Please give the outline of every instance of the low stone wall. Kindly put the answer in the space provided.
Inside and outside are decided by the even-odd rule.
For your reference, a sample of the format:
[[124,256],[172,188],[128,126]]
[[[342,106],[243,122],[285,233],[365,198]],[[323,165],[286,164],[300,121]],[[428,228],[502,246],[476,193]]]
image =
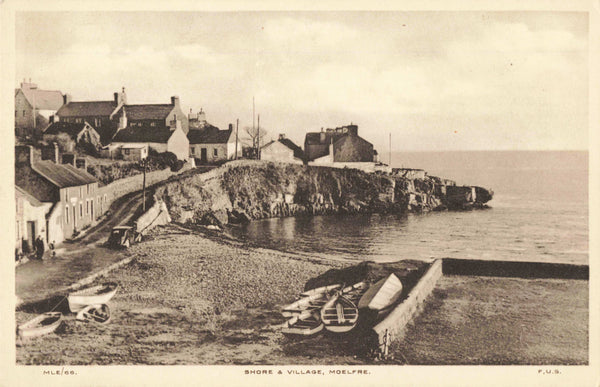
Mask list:
[[386,357],[389,345],[392,341],[401,339],[405,333],[406,326],[419,311],[428,295],[432,292],[438,280],[442,275],[442,260],[436,260],[427,271],[417,284],[411,291],[406,299],[398,306],[382,321],[376,325],[373,329],[378,337],[379,350]]
[[[113,201],[129,193],[141,190],[143,187],[143,173],[140,174],[117,180],[99,188],[99,193],[103,198],[106,194],[106,199],[104,205],[104,211],[108,210]],[[182,169],[176,172],[172,172],[169,168],[163,170],[148,172],[146,174],[146,187],[167,179],[172,176],[179,174],[193,168],[192,164],[187,162]]]

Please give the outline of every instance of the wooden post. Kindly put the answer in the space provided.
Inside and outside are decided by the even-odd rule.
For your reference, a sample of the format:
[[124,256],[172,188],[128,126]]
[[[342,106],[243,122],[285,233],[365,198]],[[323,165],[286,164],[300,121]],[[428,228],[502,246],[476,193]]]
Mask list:
[[239,119],[236,119],[236,136],[235,151],[235,155],[234,159],[237,160],[238,156],[238,133],[239,123]]
[[147,159],[143,159],[142,161],[144,169],[143,170],[143,211],[145,212],[146,207],[145,206],[145,199],[146,181],[146,173]]

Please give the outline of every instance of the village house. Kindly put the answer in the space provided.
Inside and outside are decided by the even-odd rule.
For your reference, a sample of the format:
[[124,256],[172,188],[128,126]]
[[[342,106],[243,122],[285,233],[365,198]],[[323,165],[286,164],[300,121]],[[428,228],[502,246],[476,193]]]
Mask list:
[[[189,155],[204,164],[209,163],[216,163],[234,159],[236,152],[236,138],[232,123],[227,130],[222,130],[209,124],[205,124],[199,129],[190,129],[187,136],[189,141]],[[242,153],[241,144],[238,144],[238,155]]]
[[16,250],[25,253],[31,252],[34,247],[34,242],[38,236],[46,240],[46,215],[52,206],[51,202],[43,203],[18,186],[15,186],[16,219],[15,238],[16,236],[15,245]]
[[312,132],[306,134],[304,152],[309,165],[320,165],[336,167],[348,167],[362,169],[366,171],[374,171],[377,160],[377,154],[371,143],[358,136],[358,126],[351,124],[349,125],[325,130],[321,129],[321,132]]
[[279,134],[278,140],[274,140],[269,142],[262,147],[261,148],[261,160],[281,162],[303,164],[304,157],[304,153],[301,148],[288,138],[286,138],[284,134]]
[[80,124],[87,123],[94,128],[100,136],[101,142],[104,145],[108,144],[116,132],[118,125],[118,116],[116,116],[117,111],[127,102],[127,98],[124,87],[121,93],[114,93],[114,100],[102,101],[71,101],[71,97],[68,93],[64,97],[64,104],[56,113],[55,122],[74,123]]
[[59,108],[63,105],[63,96],[61,92],[56,90],[46,90],[38,89],[37,85],[33,83],[23,81],[18,89],[15,89],[15,129],[16,135],[22,137],[34,134],[34,129],[38,129],[38,134],[41,133],[41,129],[47,126],[49,121],[49,117],[55,114]]
[[[45,244],[51,243],[60,244],[64,239],[72,237],[75,233],[93,224],[99,216],[107,210],[107,198],[99,188],[97,179],[90,175],[86,171],[67,164],[58,164],[50,160],[34,160],[33,148],[29,146],[15,146],[15,184],[19,189],[34,198],[37,202],[26,196],[23,198],[33,206],[44,212],[44,222],[41,218],[39,212],[32,216],[26,215],[25,204],[21,213],[17,207],[17,224],[21,231],[21,239],[28,239],[34,235],[41,236]],[[54,155],[54,160],[58,160],[58,155]]]
[[85,120],[83,123],[55,122],[51,123],[43,132],[43,140],[48,143],[57,142],[62,152],[74,152],[76,144],[87,144],[97,150],[101,148],[101,139],[99,133],[88,123]]
[[[118,129],[110,144],[106,149],[111,158],[120,157],[131,160],[140,160],[147,157],[150,148],[160,153],[165,152],[171,152],[175,154],[179,160],[187,160],[189,153],[189,141],[183,129],[181,121],[174,114],[172,119],[167,126],[162,120],[144,119],[139,108],[133,116],[137,118],[133,123],[129,123],[129,106],[125,106],[121,110]],[[153,116],[154,113],[150,113],[146,116]]]
[[188,119],[181,109],[179,96],[171,96],[171,104],[139,104],[133,105],[125,104],[119,107],[113,117],[120,119],[125,111],[128,126],[133,128],[136,127],[170,127],[174,122],[178,122],[184,134],[188,134]]

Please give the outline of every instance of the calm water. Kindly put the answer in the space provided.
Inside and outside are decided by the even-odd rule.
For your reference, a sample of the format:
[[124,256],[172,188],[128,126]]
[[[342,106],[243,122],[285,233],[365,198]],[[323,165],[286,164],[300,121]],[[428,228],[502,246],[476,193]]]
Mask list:
[[588,263],[588,171],[587,152],[421,152],[392,154],[392,165],[426,169],[430,174],[455,179],[459,184],[478,185],[494,189],[494,199],[488,203],[493,208],[479,211],[397,215],[354,215],[267,219],[231,229],[234,235],[258,246],[304,254],[355,260],[391,261],[400,259],[461,258],[537,261],[572,263]]

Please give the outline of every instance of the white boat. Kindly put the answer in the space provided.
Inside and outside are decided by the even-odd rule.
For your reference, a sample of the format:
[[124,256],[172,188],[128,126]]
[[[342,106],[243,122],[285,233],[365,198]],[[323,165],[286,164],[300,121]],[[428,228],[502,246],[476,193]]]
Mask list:
[[68,299],[69,307],[72,312],[77,312],[89,305],[106,304],[115,294],[118,288],[118,284],[114,282],[110,282],[99,285],[93,286],[78,290],[69,294]]
[[102,324],[107,324],[111,320],[110,310],[107,304],[98,304],[96,305],[89,305],[80,310],[76,315],[76,319],[80,321],[87,321],[94,322]]
[[317,333],[321,331],[324,326],[320,318],[319,312],[312,310],[314,311],[307,311],[298,315],[294,316],[287,321],[282,328],[282,332],[285,334],[309,336]]
[[283,317],[291,317],[302,313],[308,310],[312,310],[319,309],[326,303],[329,298],[329,293],[317,293],[310,296],[304,297],[290,304],[283,307],[282,312]]
[[308,290],[299,295],[303,297],[310,296],[317,294],[329,293],[342,287],[342,285],[340,284],[332,284],[334,285],[329,285],[321,287]]
[[321,320],[322,320],[326,330],[339,333],[343,332],[347,332],[351,330],[356,326],[358,319],[358,309],[355,304],[339,292],[331,297],[329,301],[321,308]]
[[55,331],[62,322],[62,313],[58,312],[47,312],[36,317],[23,324],[18,326],[17,332],[19,337],[24,338],[29,338],[44,335]]
[[382,279],[370,287],[359,300],[358,305],[358,309],[368,309],[379,312],[382,312],[396,303],[401,296],[403,287],[401,281],[392,273],[387,277]]

